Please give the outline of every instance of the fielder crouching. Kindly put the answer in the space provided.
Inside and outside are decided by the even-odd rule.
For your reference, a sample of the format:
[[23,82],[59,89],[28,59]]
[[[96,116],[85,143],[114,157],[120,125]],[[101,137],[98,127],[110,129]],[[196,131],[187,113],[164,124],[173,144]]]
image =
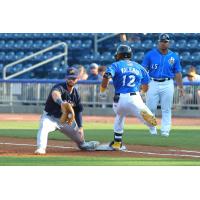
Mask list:
[[58,130],[66,135],[74,141],[81,150],[94,150],[99,143],[99,142],[95,141],[85,142],[84,137],[84,133],[82,123],[82,115],[83,107],[81,103],[81,99],[78,93],[76,88],[74,87],[78,80],[78,70],[72,67],[68,67],[67,72],[66,81],[58,84],[54,86],[51,90],[46,102],[44,112],[41,118],[40,123],[40,127],[38,131],[37,138],[37,149],[34,154],[45,154],[47,146],[48,138],[48,134],[53,131]]

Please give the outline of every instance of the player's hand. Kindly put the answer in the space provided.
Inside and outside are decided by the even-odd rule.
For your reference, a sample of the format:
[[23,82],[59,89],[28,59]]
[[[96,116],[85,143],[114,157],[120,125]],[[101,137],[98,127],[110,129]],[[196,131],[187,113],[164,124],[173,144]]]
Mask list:
[[101,85],[100,87],[100,91],[99,95],[100,99],[106,99],[107,95],[106,88],[103,88]]
[[106,99],[107,98],[107,94],[106,91],[104,92],[100,92],[99,95],[100,99]]

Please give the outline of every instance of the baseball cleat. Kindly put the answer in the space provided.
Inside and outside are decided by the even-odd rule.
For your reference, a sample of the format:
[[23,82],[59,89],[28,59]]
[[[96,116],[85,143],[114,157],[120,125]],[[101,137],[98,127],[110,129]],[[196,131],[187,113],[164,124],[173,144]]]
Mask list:
[[95,148],[101,143],[97,141],[90,141],[88,142],[84,142],[83,144],[79,145],[79,147],[81,150],[90,151],[97,149]]
[[161,132],[161,136],[168,137],[169,136],[169,132]]
[[140,113],[143,118],[145,121],[153,126],[156,126],[157,124],[156,118],[152,115],[147,112],[146,110],[142,110]]
[[120,142],[112,141],[109,146],[114,150],[119,151],[126,150],[126,147],[121,143],[123,142]]
[[150,134],[154,136],[158,135],[157,132],[157,131],[156,127],[153,127],[149,128],[149,130]]
[[37,155],[42,155],[46,154],[46,150],[42,148],[38,148],[34,153]]

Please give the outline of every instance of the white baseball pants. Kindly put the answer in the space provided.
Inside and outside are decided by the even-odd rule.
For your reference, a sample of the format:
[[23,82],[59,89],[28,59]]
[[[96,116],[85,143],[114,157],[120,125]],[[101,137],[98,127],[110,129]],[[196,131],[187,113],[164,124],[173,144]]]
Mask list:
[[142,99],[139,92],[137,92],[136,95],[130,95],[130,93],[124,94],[120,94],[119,102],[117,103],[113,103],[113,109],[116,115],[114,125],[114,132],[119,133],[123,133],[125,117],[128,115],[135,116],[142,122],[148,126],[149,128],[153,127],[144,120],[140,113],[142,109],[143,110],[146,110],[149,114],[153,115],[152,113],[145,104]]

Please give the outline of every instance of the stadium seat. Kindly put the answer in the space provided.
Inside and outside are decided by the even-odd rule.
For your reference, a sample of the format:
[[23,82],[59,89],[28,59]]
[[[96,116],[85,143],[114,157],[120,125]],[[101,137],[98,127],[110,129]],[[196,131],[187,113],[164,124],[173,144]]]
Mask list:
[[152,40],[144,40],[146,41],[142,42],[142,46],[145,50],[149,50],[153,48],[153,44]]
[[180,59],[183,61],[187,62],[191,60],[191,57],[190,52],[186,51],[188,52],[182,52],[180,55]]
[[200,52],[194,52],[191,57],[192,62],[199,63],[200,59]]
[[200,64],[198,65],[196,65],[196,70],[199,75],[200,75]]
[[179,39],[176,43],[176,46],[177,50],[185,50],[187,47],[187,41],[184,39],[180,40]]
[[5,52],[0,52],[0,61],[4,61],[5,59]]
[[24,42],[23,40],[17,40],[14,45],[14,48],[19,49],[23,48]]
[[10,61],[14,61],[15,59],[15,52],[9,52],[5,54],[5,60]]
[[141,41],[136,41],[130,44],[131,48],[133,48],[133,50],[135,50],[139,51],[143,49]]
[[144,57],[144,52],[138,52],[133,55],[133,60],[137,62],[141,63]]
[[11,49],[14,48],[15,41],[13,40],[8,40],[5,44],[5,48],[7,49]]
[[198,47],[198,40],[194,39],[190,40],[187,42],[187,48],[190,50],[196,50]]

